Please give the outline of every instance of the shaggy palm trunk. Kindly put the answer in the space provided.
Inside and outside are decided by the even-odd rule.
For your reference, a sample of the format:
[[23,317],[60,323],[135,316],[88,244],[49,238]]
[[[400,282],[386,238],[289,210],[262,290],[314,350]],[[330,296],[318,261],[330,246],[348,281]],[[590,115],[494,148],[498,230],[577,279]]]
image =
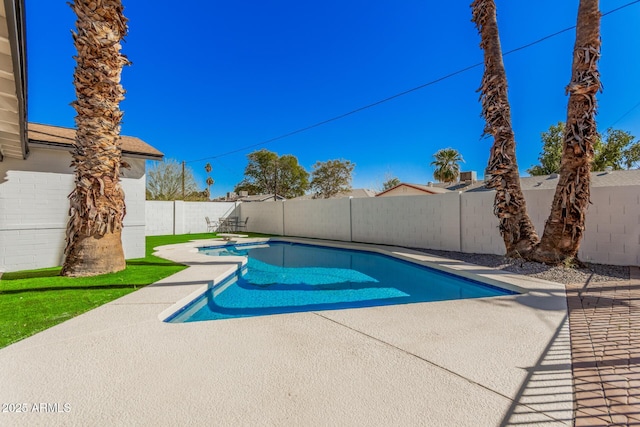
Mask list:
[[515,139],[511,124],[510,107],[507,95],[507,80],[503,63],[496,16],[496,8],[493,0],[476,0],[471,4],[473,19],[481,37],[481,47],[484,51],[485,70],[480,89],[481,94],[482,112],[486,122],[484,134],[493,136],[494,141],[485,175],[486,186],[495,190],[494,213],[499,218],[499,229],[504,241],[507,256],[514,257],[526,256],[538,242],[536,231],[527,213],[525,200],[521,190],[515,151]]
[[597,135],[595,116],[596,112],[596,94],[601,87],[597,65],[600,55],[600,14],[598,0],[581,0],[579,6],[572,69],[572,79],[567,88],[569,95],[566,126],[563,143],[563,153],[560,169],[560,176],[552,204],[550,215],[546,222],[544,232],[540,243],[532,257],[533,259],[550,264],[559,264],[576,258],[585,227],[585,216],[590,196],[590,164],[593,157],[593,144]]
[[126,268],[121,240],[122,223],[125,213],[124,194],[119,182],[121,162],[120,124],[123,113],[119,110],[119,103],[124,97],[124,91],[120,83],[122,67],[129,62],[120,52],[122,40],[127,31],[126,20],[120,0],[76,0],[70,5],[77,16],[76,26],[77,32],[73,36],[77,51],[74,81],[77,99],[72,104],[78,114],[75,119],[77,130],[72,164],[75,168],[75,188],[70,195],[70,217],[67,228],[65,258],[62,274],[68,276],[86,276],[119,271]]

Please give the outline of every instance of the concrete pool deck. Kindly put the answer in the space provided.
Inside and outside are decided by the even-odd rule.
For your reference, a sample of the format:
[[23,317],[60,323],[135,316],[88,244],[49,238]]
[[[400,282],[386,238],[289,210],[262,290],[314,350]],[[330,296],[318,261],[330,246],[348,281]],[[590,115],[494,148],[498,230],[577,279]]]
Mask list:
[[329,244],[353,249],[372,248],[467,274],[525,289],[527,293],[499,297],[290,314],[169,325],[161,320],[204,289],[234,271],[241,260],[211,258],[194,251],[206,241],[160,247],[157,255],[191,266],[181,272],[19,342],[0,350],[0,404],[18,404],[27,412],[0,412],[0,425],[371,425],[505,426],[526,424],[573,425],[571,354],[564,285],[496,271],[401,248],[299,239],[278,239]]

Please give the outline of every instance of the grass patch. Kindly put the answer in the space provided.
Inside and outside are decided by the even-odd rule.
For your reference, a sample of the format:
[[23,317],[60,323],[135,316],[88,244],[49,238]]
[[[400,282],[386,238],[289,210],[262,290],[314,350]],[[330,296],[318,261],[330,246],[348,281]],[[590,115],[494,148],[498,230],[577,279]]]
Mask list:
[[[164,245],[182,243],[198,239],[208,239],[216,236],[211,233],[159,236],[147,236],[145,258],[127,260],[127,268],[121,272],[91,277],[71,278],[59,276],[61,267],[5,273],[0,277],[0,348],[27,337],[148,285],[183,270],[186,266],[152,255],[153,248]],[[255,237],[267,236],[254,233],[242,233]]]

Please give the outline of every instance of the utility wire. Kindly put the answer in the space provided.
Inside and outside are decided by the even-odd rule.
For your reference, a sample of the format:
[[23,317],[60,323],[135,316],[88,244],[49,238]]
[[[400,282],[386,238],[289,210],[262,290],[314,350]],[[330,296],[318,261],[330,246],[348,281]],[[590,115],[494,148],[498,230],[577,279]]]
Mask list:
[[608,126],[608,128],[612,127],[621,120],[633,111],[640,106],[640,102],[639,102],[636,104],[622,115],[616,120]]
[[[422,89],[478,67],[484,65],[484,62],[479,62],[448,74],[423,84],[369,104],[339,115],[270,139],[216,155],[194,160],[187,161],[186,163],[193,163],[223,157],[277,141],[324,125],[341,119],[379,105],[408,94]],[[532,42],[510,50],[503,53],[503,57],[513,53],[530,47],[571,30],[576,29],[574,25],[543,37]],[[640,2],[640,0],[635,0],[602,14],[603,17]],[[627,115],[640,104],[638,104],[626,113]]]

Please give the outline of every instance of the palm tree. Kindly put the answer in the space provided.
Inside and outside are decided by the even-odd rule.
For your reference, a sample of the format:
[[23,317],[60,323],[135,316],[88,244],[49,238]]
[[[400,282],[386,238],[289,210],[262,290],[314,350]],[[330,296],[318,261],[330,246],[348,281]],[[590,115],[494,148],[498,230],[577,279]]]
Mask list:
[[207,193],[209,196],[209,198],[211,194],[210,192],[210,188],[214,183],[215,182],[214,179],[209,176],[206,180],[207,188]]
[[67,227],[65,257],[62,274],[68,276],[87,276],[123,270],[126,266],[121,239],[122,224],[125,213],[124,193],[120,185],[120,166],[126,166],[121,159],[120,123],[123,114],[119,108],[119,103],[124,97],[124,91],[120,83],[122,67],[129,62],[120,52],[122,40],[127,31],[126,18],[122,15],[123,7],[120,0],[76,0],[70,4],[77,16],[76,25],[77,32],[72,35],[77,51],[74,81],[77,100],[72,103],[77,113],[75,119],[77,129],[72,164],[75,168],[75,188],[70,195],[70,217]]
[[481,37],[481,47],[484,51],[484,59],[485,69],[480,89],[481,94],[482,112],[486,122],[483,134],[492,136],[494,140],[485,174],[485,186],[495,190],[494,211],[499,220],[499,228],[505,244],[507,256],[524,256],[530,252],[538,242],[536,231],[527,213],[525,200],[521,190],[518,168],[515,153],[515,139],[511,124],[510,107],[507,95],[507,81],[502,56],[496,16],[496,7],[493,0],[475,0],[472,4],[472,20],[475,24]]
[[590,175],[594,141],[598,138],[595,119],[596,109],[596,94],[601,88],[600,78],[597,65],[600,55],[600,13],[598,0],[581,0],[579,5],[576,30],[576,41],[574,46],[571,83],[567,86],[567,91],[570,95],[568,103],[566,129],[563,140],[563,150],[559,180],[541,241],[534,255],[534,259],[551,264],[558,264],[575,259],[585,228],[585,217],[590,195]]
[[436,152],[433,156],[435,160],[431,162],[431,166],[435,166],[435,169],[433,173],[434,178],[438,181],[448,183],[457,181],[460,171],[459,163],[464,161],[461,155],[457,150],[450,148],[442,149]]

